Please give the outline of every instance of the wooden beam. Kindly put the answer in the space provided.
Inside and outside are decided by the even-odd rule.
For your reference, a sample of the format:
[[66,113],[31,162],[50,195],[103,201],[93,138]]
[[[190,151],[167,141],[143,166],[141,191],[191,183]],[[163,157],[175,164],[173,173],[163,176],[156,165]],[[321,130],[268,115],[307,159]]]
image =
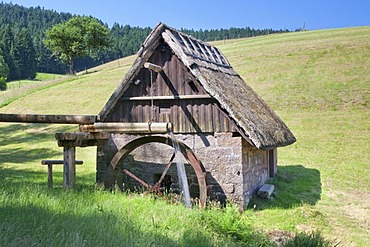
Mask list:
[[123,101],[141,101],[160,100],[173,100],[178,99],[182,100],[191,99],[212,99],[212,97],[210,95],[206,94],[202,94],[200,95],[187,95],[169,96],[152,96],[154,97],[149,96],[135,97],[128,97],[120,99]]
[[156,123],[158,122],[150,123],[144,122],[142,123],[95,123],[92,125],[80,125],[80,131],[82,132],[101,133],[99,132],[107,133],[105,132],[114,133],[167,133],[172,127],[172,123]]
[[107,132],[94,133],[78,132],[67,132],[65,133],[55,133],[55,139],[59,141],[72,141],[79,140],[77,141],[88,140],[103,140],[108,139],[110,138],[110,134]]
[[94,123],[99,119],[99,115],[62,115],[28,114],[6,114],[0,113],[0,122],[13,122],[36,123],[47,123],[70,124],[90,124]]
[[159,73],[162,72],[163,69],[161,69],[163,68],[157,65],[152,63],[146,62],[145,64],[144,62],[144,67],[150,70],[151,70],[155,71]]
[[[63,160],[42,160],[41,163],[43,165],[59,165],[64,164]],[[76,165],[82,165],[83,163],[83,161],[81,160],[77,160],[75,161]]]

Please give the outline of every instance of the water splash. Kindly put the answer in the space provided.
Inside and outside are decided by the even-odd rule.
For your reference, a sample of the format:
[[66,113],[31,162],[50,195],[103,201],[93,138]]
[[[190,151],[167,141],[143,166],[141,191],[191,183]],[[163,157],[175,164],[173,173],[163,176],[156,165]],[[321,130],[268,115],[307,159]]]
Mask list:
[[176,163],[178,175],[179,183],[180,190],[181,190],[184,197],[184,202],[186,207],[190,208],[191,206],[190,194],[189,189],[188,182],[185,169],[185,166],[182,160],[180,147],[178,142],[173,133],[170,129],[168,132],[171,138],[173,147],[175,151],[175,156],[174,160]]

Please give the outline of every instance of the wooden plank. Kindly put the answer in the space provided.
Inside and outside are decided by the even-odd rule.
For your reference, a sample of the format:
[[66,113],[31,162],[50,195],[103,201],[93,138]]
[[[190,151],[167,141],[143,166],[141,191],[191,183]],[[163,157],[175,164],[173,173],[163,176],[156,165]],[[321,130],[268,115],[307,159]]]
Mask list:
[[48,123],[71,124],[91,124],[95,122],[99,119],[98,115],[59,115],[37,114],[0,114],[0,122],[14,122],[37,123]]
[[219,107],[215,104],[213,104],[213,119],[214,131],[216,132],[220,132],[221,130],[219,114],[220,114],[218,108]]
[[207,117],[207,132],[214,132],[213,127],[213,108],[211,103],[210,103],[208,104],[207,105],[206,111]]
[[[64,164],[64,161],[62,160],[42,160],[41,163],[43,165],[60,165]],[[75,161],[76,165],[82,165],[83,163],[83,161],[81,160],[77,160]]]
[[212,46],[211,47],[211,48],[216,56],[218,60],[217,63],[222,64],[223,64],[222,58],[220,56],[218,51]]
[[198,57],[202,57],[202,55],[201,55],[199,46],[195,43],[197,42],[195,42],[191,39],[189,39],[190,42],[194,48],[194,50],[196,54]]
[[188,42],[185,37],[183,37],[180,33],[176,33],[185,45],[187,50],[187,52],[192,53],[193,53],[193,49],[191,48],[189,43]]
[[212,51],[209,46],[206,45],[205,48],[209,55],[209,57],[210,57],[212,62],[217,63],[218,63],[213,55],[214,55]]
[[131,97],[127,97],[120,99],[123,101],[150,101],[153,99],[154,101],[161,100],[173,100],[178,99],[182,100],[193,99],[212,99],[211,95],[206,94],[192,95],[188,94],[190,95],[181,95],[163,96],[156,96],[150,97],[152,96]]
[[175,63],[176,66],[174,67],[178,73],[177,72],[177,77],[175,82],[177,90],[179,95],[185,95],[185,86],[184,79],[186,75],[186,73],[184,70],[184,66],[179,59],[175,56],[173,56],[173,61],[174,59]]
[[171,119],[173,124],[173,131],[174,133],[178,133],[179,131],[179,121],[178,117],[179,113],[178,115],[179,111],[178,113],[179,109],[178,111],[179,106],[176,104],[175,103],[172,107],[172,115]]
[[185,112],[184,112],[182,107],[183,101],[177,101],[179,102],[178,107],[178,111],[177,111],[179,116],[178,117],[178,131],[181,133],[185,132],[184,131],[184,123],[186,120]]
[[202,102],[199,106],[199,113],[200,111],[199,118],[200,128],[202,132],[206,132],[206,119],[205,104],[203,103]]
[[[192,116],[194,120],[194,124],[193,125],[195,126],[199,126],[200,128],[199,123],[199,108],[197,104],[196,105],[196,101],[193,105],[193,109]],[[195,132],[197,131],[196,129]]]
[[185,104],[185,105],[187,113],[190,117],[187,117],[186,119],[185,132],[189,133],[192,132],[193,132],[192,116],[192,102],[190,101],[184,102]]

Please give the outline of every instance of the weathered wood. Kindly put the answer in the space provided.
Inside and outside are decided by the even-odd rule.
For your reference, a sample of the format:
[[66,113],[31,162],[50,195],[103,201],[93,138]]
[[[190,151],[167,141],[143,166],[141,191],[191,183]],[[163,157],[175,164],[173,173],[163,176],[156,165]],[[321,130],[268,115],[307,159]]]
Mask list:
[[108,140],[110,137],[110,133],[106,132],[92,133],[77,132],[73,132],[71,133],[56,133],[55,136],[58,142],[58,146],[61,147],[80,147],[97,146],[98,144]]
[[[42,160],[41,163],[43,165],[47,165],[48,167],[48,188],[52,188],[53,186],[53,176],[52,171],[53,165],[57,165],[64,164],[64,161],[62,160]],[[80,160],[76,160],[75,163],[77,165],[82,165],[83,163],[84,162]]]
[[159,100],[174,100],[178,99],[182,100],[191,99],[211,99],[213,98],[209,95],[205,94],[200,94],[202,95],[185,95],[167,96],[151,96],[133,97],[129,97],[121,98],[122,101],[140,101]]
[[150,70],[151,70],[155,71],[159,73],[163,70],[162,67],[161,67],[157,65],[152,63],[146,62],[145,64],[144,62],[144,67]]
[[14,122],[37,123],[47,123],[70,124],[91,124],[96,122],[97,121],[99,117],[96,115],[55,115],[35,114],[0,114],[0,122]]
[[53,181],[52,168],[52,164],[48,164],[48,188],[52,188],[53,186]]
[[63,187],[66,189],[74,188],[76,183],[76,173],[75,164],[76,166],[75,159],[75,147],[64,147],[64,160],[63,169],[64,167],[63,176]]
[[80,125],[80,131],[85,132],[91,132],[95,133],[96,132],[125,133],[165,133],[169,132],[167,131],[173,128],[171,123],[159,123],[155,122],[151,123],[145,122],[147,123],[144,122],[140,123],[96,123],[92,125]]
[[[60,165],[64,164],[64,161],[62,160],[42,160],[41,163],[43,165]],[[83,161],[81,160],[77,160],[75,161],[76,165],[82,165],[83,163]]]
[[[110,138],[110,134],[107,132],[92,133],[80,132],[66,132],[64,133],[55,133],[55,139],[58,140],[72,141],[79,140],[103,140],[108,139]],[[84,126],[86,125],[82,125],[80,126]]]

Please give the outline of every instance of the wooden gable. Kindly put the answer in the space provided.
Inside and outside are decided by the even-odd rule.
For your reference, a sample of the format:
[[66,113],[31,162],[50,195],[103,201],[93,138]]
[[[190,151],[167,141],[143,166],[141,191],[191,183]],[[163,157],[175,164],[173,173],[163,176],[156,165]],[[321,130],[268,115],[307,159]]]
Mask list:
[[[173,122],[175,133],[214,132],[237,132],[251,144],[259,149],[268,150],[294,143],[296,140],[293,134],[285,124],[257,93],[249,86],[244,81],[234,70],[222,53],[215,47],[169,27],[160,22],[152,31],[143,44],[133,65],[99,114],[100,119],[103,123],[108,121],[119,122]],[[144,67],[147,62],[161,66],[162,73],[153,72],[153,84],[150,71]]]
[[173,52],[165,42],[161,41],[148,61],[161,67],[163,71],[159,73],[142,67],[137,75],[129,84],[112,111],[109,114],[105,121],[110,122],[172,122],[174,133],[192,133],[201,132],[206,133],[235,131],[233,125],[228,116],[220,107],[216,100],[207,93],[199,82],[189,70]]

